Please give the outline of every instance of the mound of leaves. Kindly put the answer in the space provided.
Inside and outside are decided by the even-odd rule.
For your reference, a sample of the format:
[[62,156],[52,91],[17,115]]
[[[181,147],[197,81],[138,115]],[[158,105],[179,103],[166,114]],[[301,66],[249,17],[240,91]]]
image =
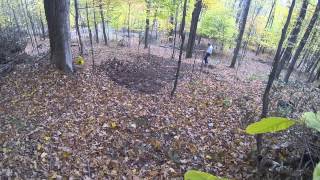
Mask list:
[[[152,55],[148,56],[149,55],[136,55],[130,60],[124,60],[115,58],[104,63],[101,67],[106,71],[108,76],[116,83],[129,89],[149,94],[157,93],[168,83],[172,82],[174,80],[176,69],[177,63],[164,58]],[[180,77],[183,77],[183,73],[182,73]]]

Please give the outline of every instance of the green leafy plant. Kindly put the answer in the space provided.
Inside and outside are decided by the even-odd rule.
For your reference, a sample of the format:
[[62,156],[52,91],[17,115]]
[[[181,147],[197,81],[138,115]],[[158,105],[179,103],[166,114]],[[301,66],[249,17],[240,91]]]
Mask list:
[[208,173],[203,172],[194,170],[189,170],[191,171],[186,172],[184,176],[184,179],[187,180],[226,180],[228,179],[218,177],[210,174]]
[[286,118],[274,117],[268,117],[270,118],[265,118],[260,121],[257,122],[250,125],[246,128],[246,133],[253,135],[260,134],[268,133],[272,133],[280,131],[285,130],[296,124],[296,122],[292,120]]
[[307,127],[317,130],[319,133],[320,131],[320,112],[316,113],[312,112],[307,112],[303,114],[302,119],[306,125]]
[[288,129],[292,126],[300,122],[304,123],[306,126],[320,132],[320,112],[316,113],[312,112],[307,112],[302,115],[302,116],[300,121],[296,121],[288,119],[289,118],[273,117],[265,118],[260,121],[254,123],[249,125],[245,130],[248,134],[252,135],[268,133],[272,133]]

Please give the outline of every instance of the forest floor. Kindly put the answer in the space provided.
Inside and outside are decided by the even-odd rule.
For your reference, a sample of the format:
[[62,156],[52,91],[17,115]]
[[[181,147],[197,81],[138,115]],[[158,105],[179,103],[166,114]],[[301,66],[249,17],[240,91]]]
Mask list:
[[[155,179],[181,178],[188,169],[195,169],[205,171],[219,176],[237,179],[254,179],[254,160],[251,156],[255,141],[253,137],[245,134],[243,130],[248,123],[258,119],[261,105],[261,95],[265,87],[264,82],[271,67],[258,61],[247,61],[238,71],[228,68],[222,57],[201,71],[201,60],[197,59],[194,66],[194,59],[183,60],[181,75],[175,98],[170,98],[177,62],[170,60],[170,50],[165,48],[151,49],[150,60],[146,50],[122,47],[107,48],[100,46],[95,49],[96,69],[92,71],[90,62],[71,75],[66,75],[54,69],[46,58],[36,62],[17,65],[14,71],[0,79],[0,93],[2,97],[0,103],[0,175],[20,177],[24,179],[37,178],[51,178],[72,177],[77,179],[81,177],[96,179],[104,177],[111,179],[133,179],[158,177]],[[91,57],[85,57],[89,62]]]

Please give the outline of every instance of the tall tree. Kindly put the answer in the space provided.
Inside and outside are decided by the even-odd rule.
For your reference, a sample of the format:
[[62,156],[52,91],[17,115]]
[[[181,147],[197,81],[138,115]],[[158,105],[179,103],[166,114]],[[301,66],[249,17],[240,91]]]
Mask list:
[[93,11],[94,19],[95,33],[96,43],[99,43],[99,33],[97,21],[96,14],[95,0],[91,1],[93,2]]
[[40,22],[41,26],[42,36],[43,40],[45,40],[46,36],[44,23],[43,20],[42,12],[40,9],[40,15],[39,19],[40,17]]
[[108,45],[108,42],[106,32],[105,21],[103,7],[102,0],[100,0],[99,6],[100,10],[100,13],[101,19],[103,30],[103,34],[105,45]]
[[288,68],[288,70],[284,79],[284,80],[286,83],[288,82],[291,75],[294,69],[296,63],[304,47],[305,46],[312,31],[314,26],[316,23],[319,16],[320,10],[320,0],[318,0],[318,1],[317,5],[310,22],[308,25],[306,30],[295,52],[293,57],[292,58],[291,62]]
[[230,67],[233,68],[235,67],[236,62],[240,49],[243,37],[243,36],[245,29],[248,15],[250,7],[251,1],[252,0],[246,0],[244,12],[243,11],[242,19],[240,23],[240,31],[238,35],[238,37],[236,43],[237,43],[235,49],[234,48],[234,53],[232,61]]
[[265,26],[265,28],[271,28],[273,25],[274,17],[275,13],[275,9],[277,1],[278,0],[273,0],[273,1],[270,12],[269,13],[267,22]]
[[130,42],[130,31],[131,17],[131,12],[132,2],[133,4],[132,0],[127,0],[128,6],[128,10],[127,25],[127,30],[128,42],[129,48],[131,43]]
[[279,66],[277,70],[276,77],[278,79],[285,64],[288,60],[290,60],[292,53],[298,39],[299,34],[301,30],[302,24],[306,16],[307,8],[308,8],[309,0],[303,0],[303,2],[300,12],[293,30],[292,30],[290,35],[288,39],[288,44],[284,51],[282,56],[280,62]]
[[80,45],[79,50],[80,50],[80,54],[83,55],[83,44],[81,35],[79,27],[79,13],[78,0],[74,0],[75,12],[75,21],[76,31],[78,35],[79,45]]
[[178,63],[177,70],[175,78],[174,86],[172,91],[171,93],[171,97],[173,97],[177,88],[179,76],[180,75],[180,71],[182,60],[183,49],[184,45],[185,37],[185,23],[187,7],[187,0],[184,1],[183,12],[182,19],[179,33],[181,38],[181,41],[180,50]]
[[[36,36],[37,33],[36,32],[35,27],[32,16],[31,15],[29,11],[28,4],[29,3],[25,0],[24,3],[25,7],[25,11],[24,11],[26,16],[27,16],[31,25],[31,28],[34,40],[36,47],[37,52],[39,53],[38,44]],[[23,1],[21,0],[21,5],[23,5]]]
[[173,60],[175,56],[176,43],[177,35],[178,18],[179,10],[179,3],[181,3],[181,0],[177,0],[179,1],[177,6],[175,3],[176,10],[175,8],[175,18],[174,33],[173,44],[171,59]]
[[70,5],[70,0],[44,0],[44,6],[48,27],[50,43],[51,56],[51,60],[57,67],[57,68],[66,72],[73,72],[72,60],[71,45],[70,41],[71,37],[70,32],[70,23],[69,19]]
[[150,12],[151,4],[151,0],[146,0],[147,9],[146,10],[146,21],[145,34],[144,45],[145,45],[144,47],[145,49],[148,48],[149,37],[150,23]]
[[197,0],[192,14],[192,17],[190,29],[188,41],[186,52],[186,58],[191,58],[195,42],[197,29],[198,25],[199,17],[201,12],[202,6],[202,0]]
[[89,14],[88,2],[86,0],[86,12],[87,24],[89,35],[89,37],[91,49],[90,48],[92,60],[92,66],[94,72],[95,69],[95,63],[94,59],[93,46],[93,40],[92,33],[90,25]]
[[[275,74],[279,63],[282,47],[285,40],[287,31],[291,20],[292,15],[295,5],[296,1],[294,0],[292,0],[292,3],[290,7],[288,16],[285,24],[282,30],[281,38],[280,39],[277,49],[274,59],[272,68],[265,91],[263,95],[263,101],[262,99],[263,104],[261,116],[261,118],[266,118],[268,113],[269,101],[269,96],[273,83],[275,79]],[[261,152],[262,142],[262,137],[263,136],[259,135],[256,137],[257,143],[257,150],[259,154]]]

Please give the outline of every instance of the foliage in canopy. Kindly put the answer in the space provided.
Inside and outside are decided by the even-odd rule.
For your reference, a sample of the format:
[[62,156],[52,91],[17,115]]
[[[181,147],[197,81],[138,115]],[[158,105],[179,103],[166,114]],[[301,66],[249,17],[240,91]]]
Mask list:
[[203,14],[203,16],[200,24],[198,33],[203,36],[207,37],[212,38],[223,44],[230,43],[234,42],[233,41],[234,34],[236,30],[236,27],[232,12],[230,9],[225,8],[223,2],[219,1],[215,0],[217,1],[211,1],[211,2],[207,4],[207,8]]

